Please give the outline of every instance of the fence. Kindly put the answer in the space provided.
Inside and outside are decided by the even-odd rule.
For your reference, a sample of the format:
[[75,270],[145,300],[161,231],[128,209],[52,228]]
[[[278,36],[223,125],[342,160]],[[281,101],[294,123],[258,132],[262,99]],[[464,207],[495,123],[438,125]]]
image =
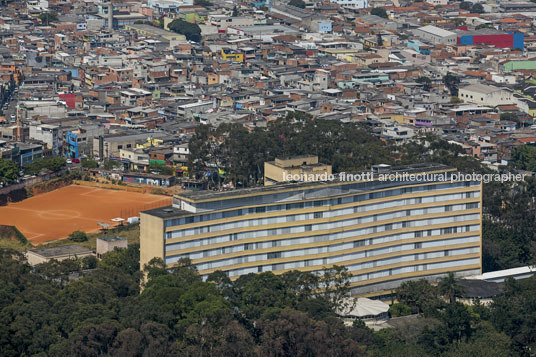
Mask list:
[[120,190],[131,192],[133,192],[146,193],[151,191],[151,188],[146,188],[138,187],[123,185],[117,185],[98,182],[91,181],[73,180],[73,184],[90,187],[101,188]]
[[0,189],[0,194],[7,194],[12,191],[31,186],[35,185],[37,183],[48,180],[52,178],[60,176],[68,172],[68,170],[60,170],[60,171],[43,175],[28,179],[20,183],[10,185]]
[[53,178],[61,176],[67,173],[69,171],[65,169],[54,173],[51,173],[31,178],[19,183],[10,185],[0,189],[0,205],[6,205],[9,201],[16,202],[27,198],[24,188],[33,186],[38,183],[49,180]]

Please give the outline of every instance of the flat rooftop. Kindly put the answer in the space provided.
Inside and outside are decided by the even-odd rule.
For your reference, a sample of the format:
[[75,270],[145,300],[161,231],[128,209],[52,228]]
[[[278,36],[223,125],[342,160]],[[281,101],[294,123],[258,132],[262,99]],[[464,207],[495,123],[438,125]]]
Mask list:
[[[288,183],[280,183],[268,186],[263,186],[218,192],[210,191],[197,191],[185,192],[175,195],[178,199],[184,198],[188,201],[197,202],[209,200],[226,199],[238,196],[253,194],[262,195],[277,192],[284,189],[297,189],[295,190],[305,189],[316,186],[343,182],[350,183],[349,181],[338,181],[338,174],[334,174],[335,180],[331,181],[298,182]],[[389,173],[417,173],[435,171],[445,171],[453,168],[442,164],[430,163],[409,165],[392,167]],[[354,174],[360,174],[372,171],[370,170],[364,170],[358,172],[348,173],[348,175]]]
[[68,245],[56,247],[43,248],[39,249],[31,250],[30,252],[46,258],[50,258],[61,257],[68,255],[76,255],[89,254],[93,252],[89,249],[80,245],[72,244],[73,245]]

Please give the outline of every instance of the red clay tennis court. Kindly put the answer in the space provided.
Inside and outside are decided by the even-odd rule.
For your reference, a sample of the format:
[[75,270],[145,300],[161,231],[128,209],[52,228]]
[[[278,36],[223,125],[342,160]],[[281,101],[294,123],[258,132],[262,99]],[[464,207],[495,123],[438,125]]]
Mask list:
[[87,232],[95,232],[100,230],[99,222],[115,225],[110,219],[138,216],[140,211],[172,204],[170,197],[140,193],[71,185],[54,191],[43,194],[15,203],[0,207],[0,225],[12,225],[18,228],[32,244],[36,245],[47,241],[66,237],[75,230],[79,230]]

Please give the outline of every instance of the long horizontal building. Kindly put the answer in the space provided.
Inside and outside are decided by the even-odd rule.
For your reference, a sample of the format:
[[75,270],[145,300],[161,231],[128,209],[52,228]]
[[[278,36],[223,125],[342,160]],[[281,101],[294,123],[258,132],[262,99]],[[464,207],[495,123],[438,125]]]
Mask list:
[[[181,193],[174,197],[172,206],[141,212],[141,267],[155,257],[162,257],[167,267],[172,268],[183,257],[189,257],[204,277],[217,270],[222,270],[233,280],[244,274],[271,271],[275,274],[296,270],[316,272],[334,265],[345,265],[352,275],[351,281],[352,293],[362,295],[378,295],[396,287],[405,280],[419,278],[435,279],[451,271],[463,276],[481,274],[481,183],[477,181],[452,181],[448,179],[456,170],[439,164],[425,164],[393,168],[382,167],[383,172],[370,172],[371,177],[352,180],[343,179],[321,182],[290,183],[220,192],[201,191]],[[385,180],[385,174],[427,175],[393,180]]]

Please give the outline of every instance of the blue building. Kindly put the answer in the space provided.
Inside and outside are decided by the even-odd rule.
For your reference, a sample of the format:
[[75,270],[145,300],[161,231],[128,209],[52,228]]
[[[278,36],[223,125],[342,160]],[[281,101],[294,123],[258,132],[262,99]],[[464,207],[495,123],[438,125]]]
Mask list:
[[423,55],[430,55],[431,51],[430,50],[430,46],[418,40],[408,40],[407,45],[407,47],[411,48]]
[[66,135],[65,140],[65,156],[69,158],[79,158],[79,156],[78,135],[72,132],[68,132]]

